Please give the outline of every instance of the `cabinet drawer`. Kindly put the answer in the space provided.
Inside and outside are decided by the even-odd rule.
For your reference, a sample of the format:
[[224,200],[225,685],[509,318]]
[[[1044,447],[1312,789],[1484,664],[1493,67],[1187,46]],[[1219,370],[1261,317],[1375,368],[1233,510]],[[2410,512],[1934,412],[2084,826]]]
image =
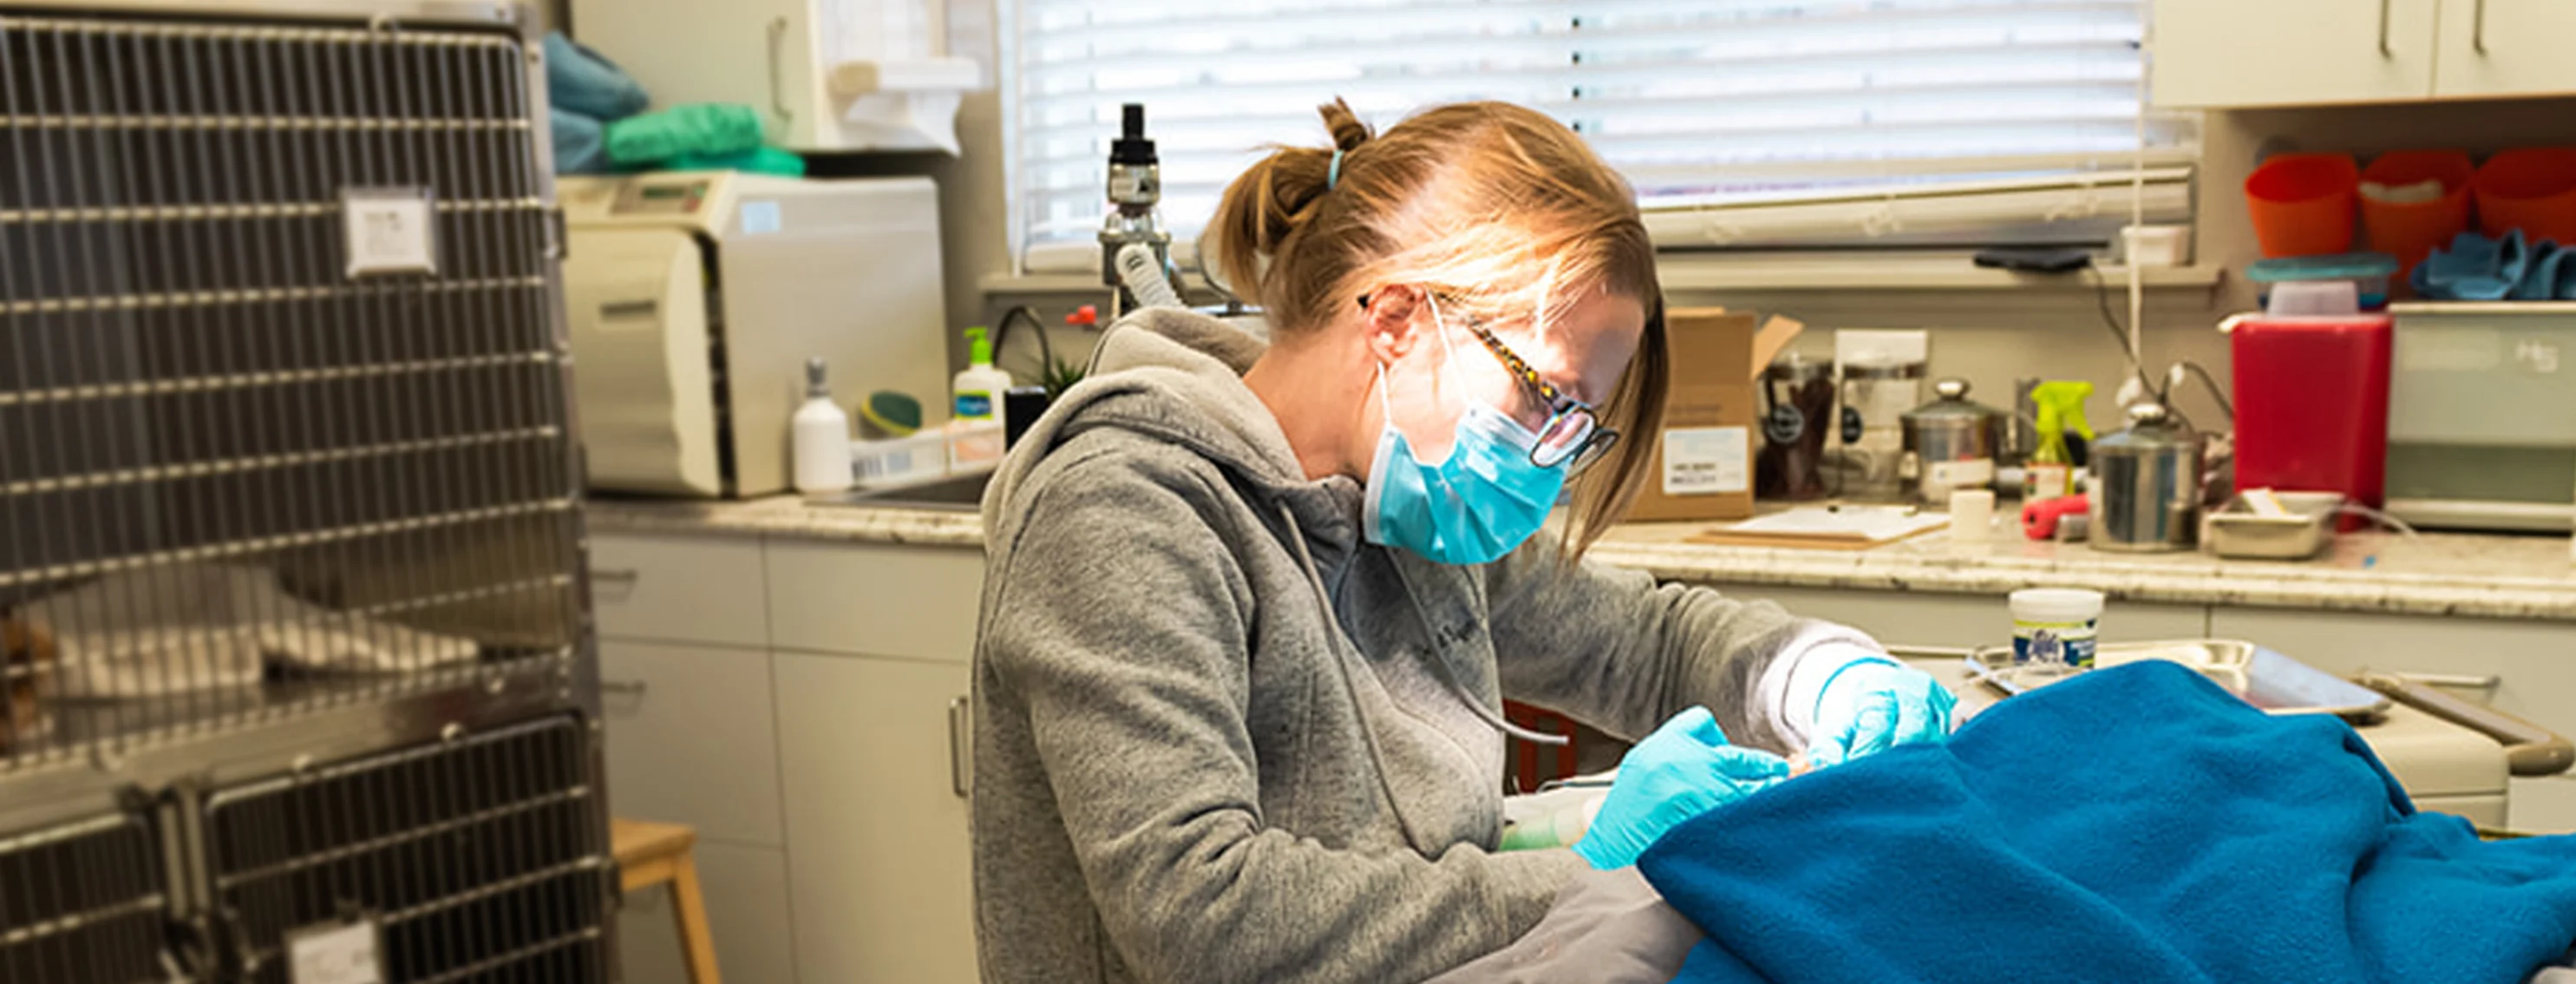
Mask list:
[[607,739],[608,792],[613,813],[630,818],[692,825],[704,839],[777,847],[784,844],[770,656],[764,651],[677,646],[611,640],[601,643],[602,709]]
[[[693,848],[709,927],[720,972],[728,981],[795,983],[796,976],[792,949],[785,856],[780,849],[708,843],[702,840]],[[626,984],[691,984],[676,927],[675,908],[668,885],[627,894],[619,919],[619,948]]]
[[778,657],[778,694],[794,867],[790,875],[800,971],[805,982],[901,981],[910,984],[972,984],[976,979],[967,800],[955,793],[965,750],[952,727],[966,724],[951,710],[968,695],[968,668],[911,661],[786,653]]
[[781,648],[963,663],[971,661],[985,565],[981,550],[808,543],[772,543],[766,552],[772,639]]
[[[1892,591],[1720,586],[1731,598],[1772,600],[1794,615],[1840,623],[1868,632],[1886,645],[1970,648],[2009,642],[2013,623],[2005,597],[1920,594]],[[2112,601],[2106,607],[2100,628],[2105,641],[2153,641],[2200,638],[2208,633],[2206,609],[2198,607]]]
[[591,538],[592,592],[601,636],[609,638],[716,643],[758,647],[767,645],[760,546],[756,541],[731,539],[602,535]]

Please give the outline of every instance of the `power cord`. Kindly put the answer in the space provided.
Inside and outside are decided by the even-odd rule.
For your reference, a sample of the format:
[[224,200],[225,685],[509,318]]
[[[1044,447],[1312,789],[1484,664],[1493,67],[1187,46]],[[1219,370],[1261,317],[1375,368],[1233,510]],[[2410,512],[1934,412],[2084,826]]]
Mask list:
[[1052,377],[1058,364],[1046,326],[1032,306],[1020,305],[1012,308],[999,320],[992,343],[997,363],[1005,351],[1005,345],[1015,320],[1025,320],[1035,332],[1038,339],[1042,362],[1040,371],[1033,376],[1042,381]]

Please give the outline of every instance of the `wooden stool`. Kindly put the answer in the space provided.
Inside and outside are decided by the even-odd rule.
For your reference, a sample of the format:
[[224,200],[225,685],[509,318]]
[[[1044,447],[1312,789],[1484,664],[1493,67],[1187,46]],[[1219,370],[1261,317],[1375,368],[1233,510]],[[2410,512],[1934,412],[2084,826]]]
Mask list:
[[683,951],[693,984],[722,984],[693,858],[694,829],[688,826],[612,819],[612,853],[622,872],[622,892],[669,882]]

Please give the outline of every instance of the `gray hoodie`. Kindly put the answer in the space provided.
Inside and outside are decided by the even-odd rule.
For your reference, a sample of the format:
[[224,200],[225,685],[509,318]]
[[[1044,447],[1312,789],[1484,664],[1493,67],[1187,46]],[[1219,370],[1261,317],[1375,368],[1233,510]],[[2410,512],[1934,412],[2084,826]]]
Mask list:
[[990,552],[975,665],[972,824],[979,954],[986,982],[1417,982],[1503,947],[1532,927],[1585,864],[1567,850],[1498,854],[1506,741],[1492,722],[1504,696],[1560,710],[1615,735],[1638,737],[1689,705],[1708,705],[1734,741],[1782,751],[1804,745],[1805,714],[1787,708],[1800,661],[1778,657],[1834,630],[1635,572],[1562,562],[1548,533],[1495,565],[1451,568],[1361,541],[1361,486],[1347,478],[1307,479],[1274,417],[1240,379],[1263,345],[1235,327],[1187,312],[1152,309],[1110,329],[1090,375],[1033,427],[996,476],[983,505]]

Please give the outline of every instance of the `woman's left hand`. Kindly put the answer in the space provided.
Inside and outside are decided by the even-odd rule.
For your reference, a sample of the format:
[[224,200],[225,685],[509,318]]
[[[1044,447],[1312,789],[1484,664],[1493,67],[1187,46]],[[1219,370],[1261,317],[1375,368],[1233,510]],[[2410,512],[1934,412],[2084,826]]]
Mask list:
[[1860,659],[1841,667],[1821,691],[1812,719],[1814,738],[1805,756],[1813,767],[1830,766],[1905,744],[1942,741],[1948,734],[1956,698],[1930,675],[1879,655]]

